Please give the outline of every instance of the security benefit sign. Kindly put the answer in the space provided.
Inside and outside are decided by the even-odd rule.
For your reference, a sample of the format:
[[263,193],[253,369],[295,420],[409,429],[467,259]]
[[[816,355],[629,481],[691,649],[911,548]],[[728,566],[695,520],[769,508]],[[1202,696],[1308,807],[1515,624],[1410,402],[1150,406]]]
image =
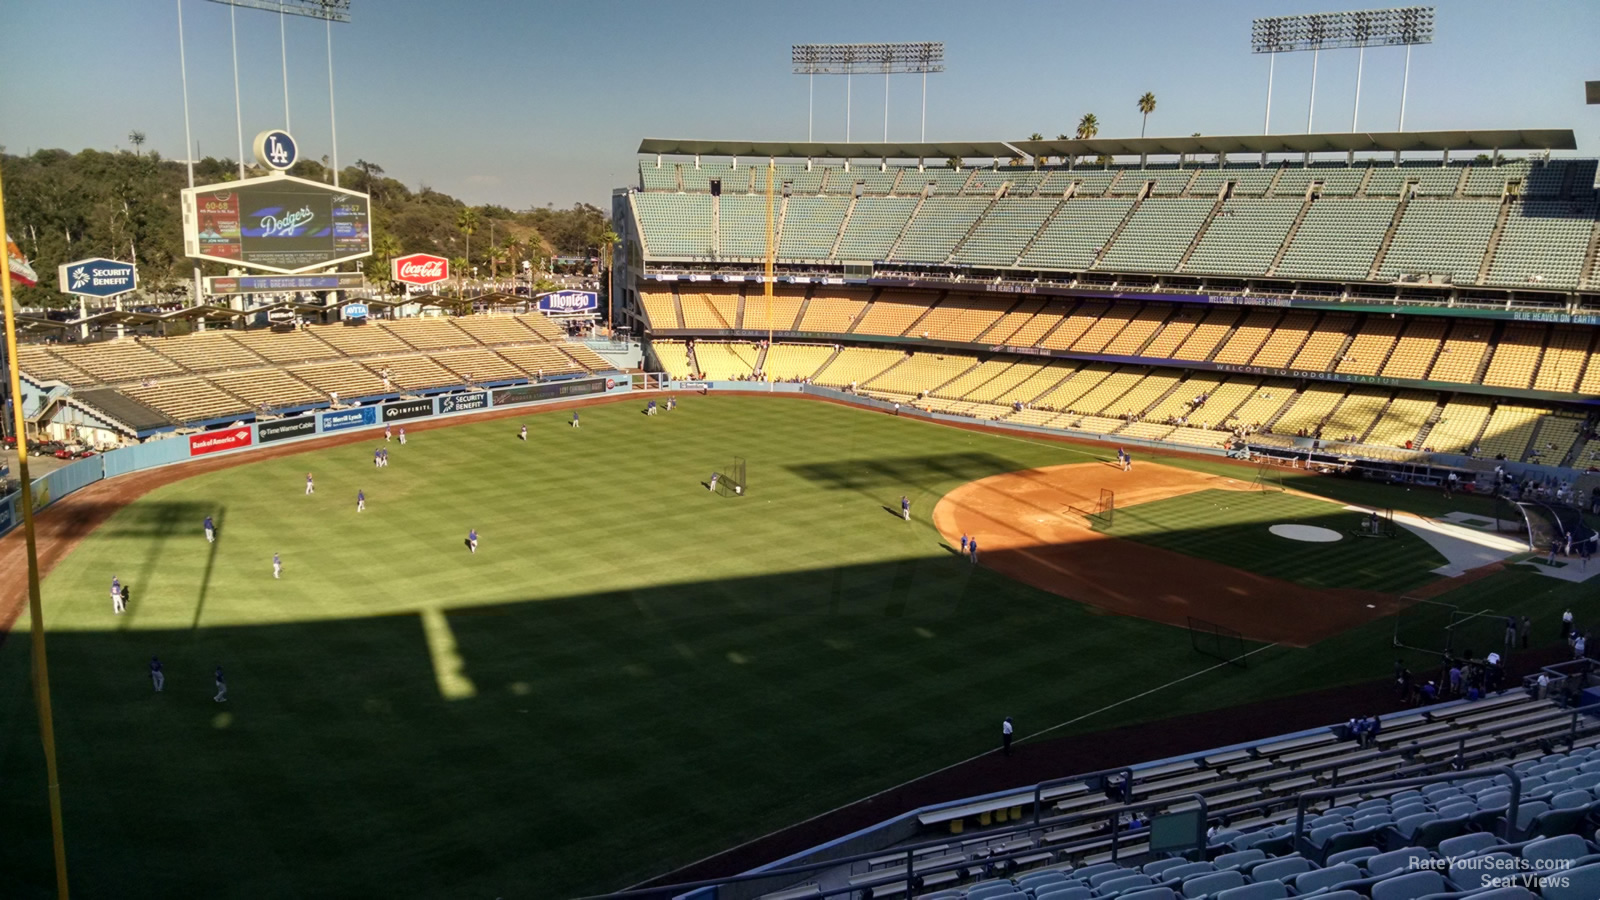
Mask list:
[[314,417],[305,417],[257,424],[257,441],[263,444],[276,441],[316,434],[316,421]]
[[138,284],[135,266],[131,263],[102,258],[89,258],[58,267],[58,283],[61,292],[77,296],[92,298],[109,298],[136,290]]
[[249,427],[239,426],[231,429],[207,432],[190,436],[189,441],[190,456],[197,456],[211,453],[248,447],[252,444],[252,436]]
[[598,296],[596,292],[565,290],[544,294],[538,298],[538,310],[553,315],[576,315],[596,312],[598,308]]
[[432,399],[422,399],[385,404],[382,408],[382,421],[391,422],[425,417],[433,415],[434,407]]
[[182,190],[185,249],[189,257],[282,274],[293,274],[372,255],[372,240],[368,195],[317,182],[280,174]]
[[488,393],[479,391],[447,395],[439,399],[439,413],[445,413],[458,412],[486,408],[488,404]]

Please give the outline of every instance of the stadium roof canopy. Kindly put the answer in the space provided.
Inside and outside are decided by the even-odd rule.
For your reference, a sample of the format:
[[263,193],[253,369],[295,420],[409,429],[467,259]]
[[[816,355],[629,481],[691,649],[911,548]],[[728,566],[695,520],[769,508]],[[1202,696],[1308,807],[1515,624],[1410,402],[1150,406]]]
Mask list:
[[1214,154],[1485,151],[1574,150],[1578,145],[1571,129],[1522,129],[1413,132],[1374,132],[1177,137],[1107,138],[1031,141],[891,143],[778,142],[642,139],[639,154],[854,159],[943,159],[951,157],[1013,157],[1019,152],[1032,156],[1144,156]]

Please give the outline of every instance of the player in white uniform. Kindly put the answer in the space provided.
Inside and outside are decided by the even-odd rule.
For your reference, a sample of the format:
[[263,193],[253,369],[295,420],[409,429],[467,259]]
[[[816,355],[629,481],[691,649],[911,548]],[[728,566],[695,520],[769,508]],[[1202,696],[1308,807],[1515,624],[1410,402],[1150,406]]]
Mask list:
[[278,553],[274,553],[273,560],[273,576],[276,580],[281,577],[281,570],[282,566],[281,562],[281,558]]
[[120,615],[125,611],[125,607],[123,599],[122,587],[118,578],[114,575],[111,585],[111,597],[113,604],[114,614]]
[[357,503],[357,509],[358,513],[364,511],[365,503],[365,499],[364,490],[358,490]]
[[305,495],[310,495],[314,494],[314,481],[312,473],[308,472],[306,479]]

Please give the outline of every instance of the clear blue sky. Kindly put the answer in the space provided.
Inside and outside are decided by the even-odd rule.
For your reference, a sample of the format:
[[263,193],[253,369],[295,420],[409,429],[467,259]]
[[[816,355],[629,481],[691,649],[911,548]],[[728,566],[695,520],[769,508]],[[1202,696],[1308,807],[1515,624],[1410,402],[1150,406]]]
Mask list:
[[[609,189],[631,182],[640,137],[804,139],[808,84],[788,70],[791,43],[944,40],[949,71],[929,78],[928,139],[990,140],[1069,132],[1082,112],[1096,112],[1103,136],[1138,134],[1135,99],[1147,90],[1159,98],[1149,134],[1258,133],[1262,126],[1268,62],[1247,49],[1252,17],[1366,8],[1377,4],[1259,0],[1072,2],[753,2],[462,0],[353,0],[353,24],[334,26],[340,162],[369,159],[412,187],[425,183],[468,200],[517,207],[585,201],[609,208]],[[45,147],[126,147],[131,128],[148,133],[147,149],[184,156],[175,0],[4,0],[7,45],[0,57],[0,142],[12,153]],[[1582,81],[1600,77],[1600,3],[1590,0],[1439,0],[1436,44],[1414,51],[1406,129],[1565,127],[1577,131],[1581,155],[1600,155],[1600,107],[1584,107]],[[237,156],[227,7],[205,0],[183,0],[194,135],[203,155]],[[237,18],[245,139],[284,122],[277,15],[241,8]],[[288,23],[292,128],[308,156],[331,152],[323,24],[291,16]],[[1392,130],[1396,123],[1403,50],[1387,48],[1368,51],[1361,100],[1361,130]],[[1316,129],[1341,132],[1350,126],[1357,54],[1324,52],[1317,79]],[[1305,131],[1312,54],[1280,56],[1273,97],[1273,131]],[[877,141],[883,130],[883,78],[854,79],[852,138]],[[844,79],[817,79],[814,133],[819,140],[844,139]],[[905,75],[891,83],[890,139],[917,139],[920,82]]]

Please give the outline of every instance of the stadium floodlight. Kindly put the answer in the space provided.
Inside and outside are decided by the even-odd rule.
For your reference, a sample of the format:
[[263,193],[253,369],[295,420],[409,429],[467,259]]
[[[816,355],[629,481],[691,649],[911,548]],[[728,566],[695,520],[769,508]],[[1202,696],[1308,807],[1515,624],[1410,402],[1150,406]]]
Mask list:
[[812,141],[811,112],[814,107],[814,75],[845,75],[847,86],[846,142],[850,140],[851,77],[855,74],[881,74],[885,76],[885,101],[884,142],[888,143],[888,98],[889,76],[893,74],[920,74],[922,78],[922,141],[926,139],[926,99],[927,73],[944,72],[944,42],[909,42],[905,43],[792,44],[791,60],[794,74],[806,74],[810,82],[811,98],[808,102],[808,142]]
[[350,22],[350,0],[210,0],[225,5],[256,9],[343,23]]
[[1269,129],[1272,82],[1276,53],[1313,51],[1311,98],[1307,132],[1311,131],[1318,57],[1322,49],[1359,49],[1355,106],[1351,130],[1356,131],[1355,119],[1359,112],[1360,81],[1365,49],[1369,46],[1406,46],[1406,59],[1401,98],[1400,131],[1403,125],[1411,46],[1433,43],[1435,10],[1431,5],[1261,18],[1253,20],[1251,38],[1252,52],[1269,54],[1269,77],[1265,134]]

